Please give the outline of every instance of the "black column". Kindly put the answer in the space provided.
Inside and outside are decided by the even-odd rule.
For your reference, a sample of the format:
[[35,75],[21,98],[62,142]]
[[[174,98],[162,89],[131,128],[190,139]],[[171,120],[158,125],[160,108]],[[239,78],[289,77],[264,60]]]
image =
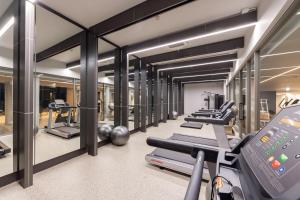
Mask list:
[[[87,150],[89,155],[96,156],[97,154],[97,128],[98,124],[97,113],[97,93],[98,71],[98,67],[97,63],[98,59],[98,39],[95,34],[87,30],[85,40],[86,42],[82,43],[82,56],[86,55],[86,64],[84,65],[83,57],[82,60],[83,62],[81,66],[81,104],[80,109],[81,113],[80,120],[80,131],[82,134],[86,134],[86,144]],[[83,38],[84,41],[84,35]]]
[[127,48],[125,47],[121,49],[121,63],[120,67],[121,79],[121,97],[120,95],[121,103],[121,125],[126,127],[129,128],[128,125],[128,117],[129,111],[128,106],[128,87],[129,83],[128,74],[128,65],[127,52]]
[[25,189],[33,184],[33,87],[34,45],[34,32],[35,12],[35,8],[32,3],[22,0],[15,0],[15,22],[14,27],[13,50],[13,116],[13,165],[14,171],[18,171],[21,179],[20,183]]
[[141,65],[141,130],[142,132],[146,132],[146,126],[147,104],[147,97],[146,90],[147,84],[146,86],[147,76],[147,65],[142,60]]
[[182,85],[180,81],[178,83],[178,115],[181,116],[182,114],[182,97],[181,99],[182,93],[181,95],[182,91]]
[[181,114],[184,115],[184,85],[185,84],[181,83],[181,97],[180,95],[181,101],[181,106],[182,104],[181,109]]
[[147,124],[149,125],[153,123],[153,116],[152,118],[153,112],[152,113],[153,109],[153,68],[154,67],[150,66],[148,68],[148,82],[147,80],[148,88],[148,107],[147,111],[148,109],[147,115],[148,113],[148,122]]
[[178,83],[177,80],[174,84],[174,89],[173,87],[174,93],[174,112],[175,110],[178,114]]
[[162,109],[163,117],[163,122],[165,122],[166,124],[168,117],[168,89],[167,74],[165,73],[163,74],[162,75],[162,87],[163,93],[162,91],[163,95],[163,111]]
[[154,108],[154,120],[153,124],[156,128],[158,126],[159,122],[160,115],[159,110],[160,95],[159,86],[160,88],[159,80],[159,76],[157,68],[155,66],[154,71],[154,75],[153,73],[154,78],[153,80],[154,98],[153,106]]
[[169,119],[173,119],[173,109],[174,111],[173,104],[173,86],[172,77],[170,76],[168,77],[169,89]]
[[134,71],[134,129],[139,129],[140,127],[140,87],[141,89],[140,84],[141,84],[140,79],[140,63],[141,63],[139,59],[137,59],[135,60]]
[[118,126],[121,125],[121,86],[121,72],[120,68],[121,64],[121,51],[120,49],[116,49],[115,52],[114,71],[114,126]]

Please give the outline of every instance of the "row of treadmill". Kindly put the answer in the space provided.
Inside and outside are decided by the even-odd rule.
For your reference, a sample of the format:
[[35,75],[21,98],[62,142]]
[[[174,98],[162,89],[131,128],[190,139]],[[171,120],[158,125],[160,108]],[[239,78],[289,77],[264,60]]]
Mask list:
[[151,164],[163,169],[167,169],[191,176],[189,183],[184,200],[195,200],[199,199],[201,184],[203,181],[207,182],[205,198],[211,200],[267,200],[271,199],[290,200],[296,200],[300,198],[300,105],[289,106],[283,109],[264,127],[256,133],[248,133],[243,139],[228,139],[223,127],[236,117],[237,109],[233,101],[227,101],[217,110],[202,109],[185,118],[186,123],[180,125],[183,127],[196,128],[201,129],[203,124],[212,124],[213,126],[216,139],[210,139],[174,133],[170,138],[165,139],[153,138],[151,137],[147,138],[147,144],[157,148],[146,156],[146,160]]

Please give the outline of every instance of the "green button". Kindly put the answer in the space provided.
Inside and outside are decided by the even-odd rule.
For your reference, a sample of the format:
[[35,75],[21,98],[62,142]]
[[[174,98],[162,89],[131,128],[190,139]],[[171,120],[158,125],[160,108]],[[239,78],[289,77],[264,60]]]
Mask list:
[[280,155],[278,160],[282,163],[287,162],[285,161],[289,158],[284,154],[282,154]]

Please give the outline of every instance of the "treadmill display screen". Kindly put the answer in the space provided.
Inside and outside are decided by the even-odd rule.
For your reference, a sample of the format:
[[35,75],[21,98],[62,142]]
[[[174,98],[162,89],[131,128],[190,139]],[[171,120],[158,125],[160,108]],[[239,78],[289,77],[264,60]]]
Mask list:
[[268,125],[258,132],[258,133],[242,150],[242,154],[258,180],[261,184],[272,197],[277,197],[284,191],[286,191],[300,181],[300,105],[284,108]]

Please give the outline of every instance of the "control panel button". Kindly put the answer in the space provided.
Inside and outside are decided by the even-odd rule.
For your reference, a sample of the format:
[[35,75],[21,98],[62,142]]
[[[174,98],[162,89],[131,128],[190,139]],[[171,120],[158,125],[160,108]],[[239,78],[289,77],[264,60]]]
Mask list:
[[270,135],[268,134],[265,135],[260,138],[260,141],[264,143],[271,141],[270,140]]
[[297,159],[300,159],[300,154],[298,154],[294,157]]
[[273,169],[277,169],[281,164],[278,160],[274,160],[272,163],[272,167]]
[[268,158],[268,161],[271,162],[274,160],[274,156],[272,156]]
[[280,155],[278,161],[279,159],[279,162],[283,163],[287,161],[288,157],[284,154],[282,154]]
[[281,148],[284,149],[288,148],[287,147],[287,145],[285,145]]
[[285,167],[280,167],[278,171],[280,174],[284,173],[285,169]]

